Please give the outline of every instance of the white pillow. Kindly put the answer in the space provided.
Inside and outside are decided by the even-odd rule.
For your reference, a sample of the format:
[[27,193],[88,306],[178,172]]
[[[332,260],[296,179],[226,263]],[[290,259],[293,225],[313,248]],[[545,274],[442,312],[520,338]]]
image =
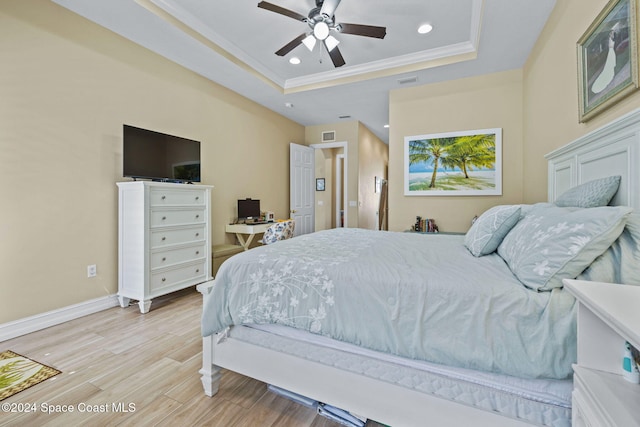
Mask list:
[[632,207],[602,207],[583,209],[540,206],[534,206],[507,235],[498,248],[498,253],[506,262],[512,271],[525,286],[538,291],[545,291],[562,286],[562,279],[576,277],[592,263],[595,259],[606,251],[622,232]]
[[609,176],[609,177],[593,180],[571,188],[557,198],[554,203],[558,206],[563,207],[577,207],[586,208],[603,206],[607,206],[618,190],[621,178],[621,176]]
[[520,218],[521,207],[518,205],[502,205],[491,208],[482,214],[473,224],[465,236],[464,244],[474,256],[479,257],[494,252],[507,234],[514,226]]

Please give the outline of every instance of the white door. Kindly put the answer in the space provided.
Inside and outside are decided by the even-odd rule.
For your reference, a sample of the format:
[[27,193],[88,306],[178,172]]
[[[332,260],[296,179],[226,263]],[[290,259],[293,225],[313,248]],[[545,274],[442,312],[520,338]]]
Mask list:
[[291,143],[290,146],[290,217],[295,220],[295,236],[310,233],[315,230],[315,218],[314,214],[315,196],[315,187],[314,183],[315,173],[315,149],[310,147]]

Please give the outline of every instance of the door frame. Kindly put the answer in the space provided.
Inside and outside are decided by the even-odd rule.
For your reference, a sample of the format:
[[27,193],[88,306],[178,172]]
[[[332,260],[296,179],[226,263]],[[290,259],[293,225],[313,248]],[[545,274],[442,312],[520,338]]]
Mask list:
[[[348,228],[348,155],[348,141],[342,141],[340,142],[321,143],[315,144],[310,144],[309,146],[315,149],[322,149],[343,148],[343,154],[344,158],[343,165],[344,169],[343,172],[344,180],[342,188],[345,188],[342,195],[343,199],[344,212],[343,216],[344,222],[344,228]],[[339,206],[337,203],[336,212],[336,228],[338,228],[339,222]]]

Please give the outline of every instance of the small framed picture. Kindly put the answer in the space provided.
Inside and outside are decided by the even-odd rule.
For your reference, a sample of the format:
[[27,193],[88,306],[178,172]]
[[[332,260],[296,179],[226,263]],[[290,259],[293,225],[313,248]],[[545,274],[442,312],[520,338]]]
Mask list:
[[316,191],[325,191],[325,178],[317,178],[316,181]]

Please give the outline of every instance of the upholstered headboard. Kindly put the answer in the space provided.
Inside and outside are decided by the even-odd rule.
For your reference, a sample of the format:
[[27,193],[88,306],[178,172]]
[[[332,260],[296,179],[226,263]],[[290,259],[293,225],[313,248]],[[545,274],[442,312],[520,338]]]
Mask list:
[[640,210],[640,108],[568,144],[545,155],[548,162],[548,201],[552,202],[567,189],[594,179],[615,175],[621,175],[619,190],[610,204],[615,205],[628,205]]

